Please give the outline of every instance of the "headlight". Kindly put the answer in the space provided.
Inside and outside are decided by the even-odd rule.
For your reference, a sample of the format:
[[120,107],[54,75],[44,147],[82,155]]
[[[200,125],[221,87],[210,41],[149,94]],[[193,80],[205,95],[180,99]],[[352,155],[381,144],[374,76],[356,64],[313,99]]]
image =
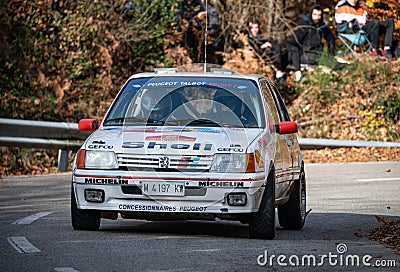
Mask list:
[[84,150],[80,150],[78,154],[77,163],[77,167],[83,169],[81,168],[92,169],[117,169],[118,165],[115,153],[112,151],[100,151]]
[[210,171],[215,172],[245,172],[246,168],[246,161],[247,163],[246,155],[248,154],[215,154],[214,160],[212,165]]

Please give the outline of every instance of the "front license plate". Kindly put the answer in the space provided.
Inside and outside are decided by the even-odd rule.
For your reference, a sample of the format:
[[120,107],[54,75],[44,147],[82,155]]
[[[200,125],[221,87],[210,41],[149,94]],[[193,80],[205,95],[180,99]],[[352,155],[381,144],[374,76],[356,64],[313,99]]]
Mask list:
[[177,196],[184,196],[184,185],[183,183],[173,182],[167,182],[169,183],[161,182],[143,182],[142,185],[142,192],[147,195],[156,195]]

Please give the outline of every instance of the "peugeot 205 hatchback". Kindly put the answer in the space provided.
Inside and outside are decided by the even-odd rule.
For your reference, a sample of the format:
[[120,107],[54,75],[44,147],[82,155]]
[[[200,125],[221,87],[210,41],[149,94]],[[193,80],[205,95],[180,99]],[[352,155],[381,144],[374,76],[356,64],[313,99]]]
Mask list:
[[297,126],[290,118],[280,95],[275,86],[264,76],[239,74],[227,69],[212,69],[208,68],[198,72],[190,72],[177,69],[167,69],[133,75],[125,83],[101,122],[91,119],[84,119],[79,122],[79,129],[93,131],[77,153],[73,164],[71,206],[73,228],[79,230],[99,230],[101,218],[115,219],[119,217],[152,220],[213,220],[217,219],[236,220],[249,225],[249,237],[273,239],[275,235],[275,211],[277,207],[280,225],[289,229],[302,229],[305,218],[306,191],[304,165],[296,136]]

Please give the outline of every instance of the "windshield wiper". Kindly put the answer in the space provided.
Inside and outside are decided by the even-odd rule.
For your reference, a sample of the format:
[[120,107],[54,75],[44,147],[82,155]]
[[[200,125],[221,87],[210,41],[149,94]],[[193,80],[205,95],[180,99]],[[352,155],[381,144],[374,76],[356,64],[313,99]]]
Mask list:
[[105,125],[111,125],[130,124],[136,124],[143,125],[147,124],[162,125],[164,124],[164,121],[156,120],[156,119],[137,117],[120,117],[116,118],[108,119],[105,123]]
[[197,120],[193,120],[188,123],[187,126],[200,126],[204,125],[213,126],[220,126],[220,124],[219,124],[215,121],[208,119],[195,119]]
[[165,121],[157,120],[158,119],[145,118],[141,118],[145,123],[155,125],[164,125]]
[[220,126],[218,123],[209,119],[203,119],[205,118],[200,119],[196,119],[191,118],[189,119],[166,120],[166,124],[171,124],[185,126]]

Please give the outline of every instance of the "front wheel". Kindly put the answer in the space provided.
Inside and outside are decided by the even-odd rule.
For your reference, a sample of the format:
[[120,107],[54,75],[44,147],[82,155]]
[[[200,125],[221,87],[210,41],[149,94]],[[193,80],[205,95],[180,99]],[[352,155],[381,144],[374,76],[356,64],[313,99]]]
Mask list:
[[294,188],[290,196],[288,201],[283,205],[278,207],[278,214],[280,225],[284,228],[294,230],[299,230],[303,228],[305,222],[306,206],[306,183],[304,171],[301,171],[299,179],[295,184]]
[[274,239],[276,230],[275,221],[275,172],[272,168],[267,178],[267,182],[263,197],[258,212],[250,219],[249,228],[249,235],[251,238],[262,239]]
[[71,213],[72,225],[75,230],[98,230],[100,226],[100,223],[101,215],[100,211],[94,210],[88,210],[78,209],[74,192],[74,191],[73,187],[71,190]]

